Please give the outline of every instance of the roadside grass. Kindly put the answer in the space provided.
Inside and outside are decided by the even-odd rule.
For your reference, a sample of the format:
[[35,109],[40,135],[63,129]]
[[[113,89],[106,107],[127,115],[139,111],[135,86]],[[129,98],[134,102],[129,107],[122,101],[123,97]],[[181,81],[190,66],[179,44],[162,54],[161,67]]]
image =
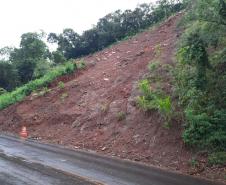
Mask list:
[[38,79],[31,81],[28,83],[18,88],[11,92],[5,93],[1,95],[0,96],[0,110],[1,110],[11,105],[21,101],[27,96],[31,94],[34,91],[41,88],[46,87],[54,80],[58,77],[63,75],[73,73],[77,68],[77,67],[76,63],[68,62],[64,64],[56,67],[53,69],[48,73],[42,77]]

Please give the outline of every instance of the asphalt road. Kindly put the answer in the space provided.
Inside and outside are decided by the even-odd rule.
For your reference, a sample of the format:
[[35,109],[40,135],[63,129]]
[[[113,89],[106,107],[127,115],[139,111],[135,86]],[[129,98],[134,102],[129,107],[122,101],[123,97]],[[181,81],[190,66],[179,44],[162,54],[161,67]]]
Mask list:
[[220,185],[220,184],[195,178],[190,176],[186,176],[161,170],[157,168],[147,166],[132,162],[106,157],[89,152],[68,150],[58,146],[52,145],[46,145],[31,141],[23,141],[16,138],[3,135],[0,135],[0,185],[78,185],[89,185],[96,184],[119,185]]

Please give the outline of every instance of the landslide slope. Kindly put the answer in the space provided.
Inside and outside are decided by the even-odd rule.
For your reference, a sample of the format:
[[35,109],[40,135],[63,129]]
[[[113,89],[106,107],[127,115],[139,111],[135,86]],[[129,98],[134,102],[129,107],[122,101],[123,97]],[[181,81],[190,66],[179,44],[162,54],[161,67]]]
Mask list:
[[[188,172],[188,161],[191,157],[191,153],[185,148],[181,137],[182,127],[182,123],[178,121],[173,122],[171,127],[167,129],[163,127],[163,122],[159,114],[154,111],[152,113],[146,114],[136,106],[136,98],[139,94],[138,83],[148,73],[147,64],[155,59],[157,46],[161,46],[161,55],[158,60],[163,64],[173,65],[173,58],[175,54],[176,43],[179,32],[176,25],[182,14],[179,14],[170,18],[159,26],[150,30],[140,33],[128,40],[119,43],[94,54],[84,57],[87,68],[70,76],[61,77],[50,86],[51,91],[44,95],[38,97],[33,94],[21,102],[11,106],[0,112],[0,131],[18,134],[22,125],[26,125],[31,138],[38,138],[44,141],[61,144],[69,147],[93,150],[102,153],[129,159],[184,172]],[[166,90],[170,92],[172,87],[170,79],[165,75],[165,80]],[[64,81],[64,88],[56,86],[59,81]]]

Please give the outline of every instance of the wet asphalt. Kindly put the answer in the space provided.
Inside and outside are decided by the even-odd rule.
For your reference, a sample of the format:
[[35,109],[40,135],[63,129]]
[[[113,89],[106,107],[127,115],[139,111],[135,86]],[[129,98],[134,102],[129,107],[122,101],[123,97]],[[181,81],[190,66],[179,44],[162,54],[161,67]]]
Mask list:
[[14,157],[10,157],[3,154],[1,154],[0,157],[0,184],[3,185],[42,185],[64,185],[62,184],[69,185],[85,185],[89,184],[92,185],[93,183],[87,181],[81,178],[68,174],[62,172],[58,170],[52,169],[48,167],[42,166],[44,165],[34,164],[34,162],[31,166],[30,163],[19,158]]
[[138,163],[102,156],[93,152],[77,151],[66,149],[60,146],[43,144],[31,141],[24,141],[14,137],[4,135],[0,135],[0,185],[89,185],[96,184],[119,185],[221,185],[218,183],[212,182],[192,177],[166,171],[153,167],[143,165]]

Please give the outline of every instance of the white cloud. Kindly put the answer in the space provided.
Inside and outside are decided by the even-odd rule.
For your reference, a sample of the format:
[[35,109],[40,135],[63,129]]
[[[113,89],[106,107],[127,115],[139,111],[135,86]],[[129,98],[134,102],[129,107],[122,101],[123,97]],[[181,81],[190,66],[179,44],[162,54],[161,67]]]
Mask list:
[[60,33],[65,28],[73,28],[76,32],[80,33],[85,30],[91,28],[93,24],[97,22],[99,18],[109,13],[118,9],[131,9],[135,8],[137,4],[144,3],[144,2],[148,3],[156,0],[0,0],[0,15],[1,19],[0,40],[0,47],[11,45],[18,45],[20,38],[21,34],[28,32],[37,31],[41,29],[48,33],[53,32]]

